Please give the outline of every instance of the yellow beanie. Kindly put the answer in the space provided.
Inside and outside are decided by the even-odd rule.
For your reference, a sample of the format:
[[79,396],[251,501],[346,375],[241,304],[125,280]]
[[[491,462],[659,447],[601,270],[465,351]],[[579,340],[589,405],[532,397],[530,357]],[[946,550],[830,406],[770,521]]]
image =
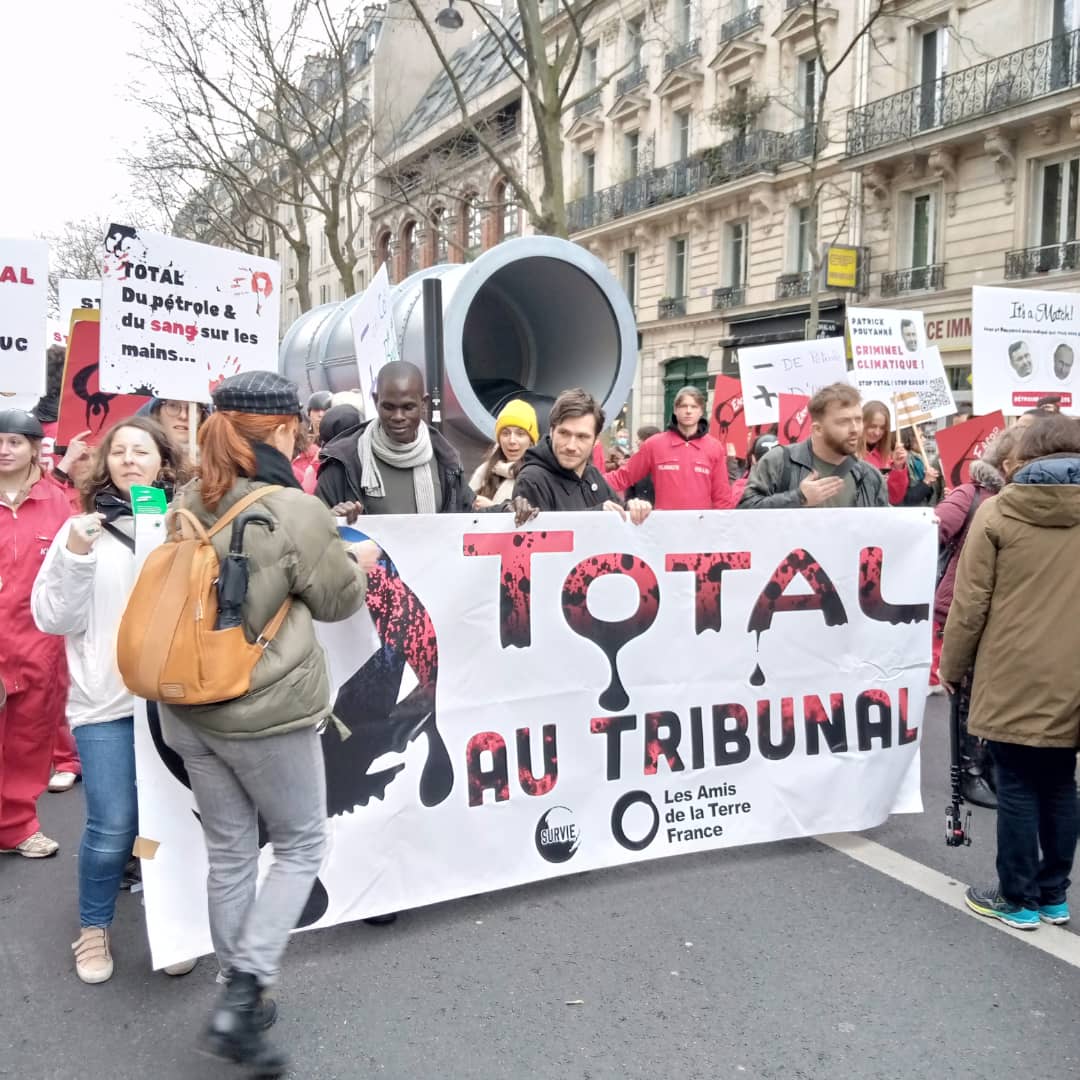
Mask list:
[[534,445],[539,441],[539,431],[536,413],[533,407],[525,401],[518,399],[514,399],[507,403],[498,415],[496,422],[495,436],[497,440],[500,433],[504,428],[513,426],[520,428],[528,433]]

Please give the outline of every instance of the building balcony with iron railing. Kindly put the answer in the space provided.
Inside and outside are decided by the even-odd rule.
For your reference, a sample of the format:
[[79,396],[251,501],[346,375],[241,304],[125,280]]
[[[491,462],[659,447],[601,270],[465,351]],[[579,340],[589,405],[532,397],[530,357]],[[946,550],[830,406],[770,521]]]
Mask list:
[[719,40],[722,45],[762,25],[762,18],[763,6],[759,5],[744,11],[740,14],[724,22],[720,29]]
[[617,80],[616,87],[616,96],[621,97],[636,89],[647,82],[648,78],[648,69],[644,66],[640,66]]
[[701,57],[701,43],[700,38],[695,38],[667,52],[664,58],[664,73],[670,72],[692,61]]
[[944,264],[932,264],[895,270],[882,273],[880,283],[880,294],[884,299],[921,291],[938,291],[944,288],[945,270]]
[[742,306],[746,303],[746,284],[730,285],[714,289],[712,295],[712,310],[717,311]]
[[849,158],[871,153],[887,147],[908,151],[912,140],[931,133],[948,130],[1047,99],[1080,84],[1080,30],[1074,30],[893,94],[849,111],[847,121],[846,152]]
[[587,115],[600,109],[602,104],[602,89],[598,88],[590,93],[575,104],[574,109],[574,116],[577,118]]
[[659,167],[571,202],[567,206],[568,229],[573,232],[596,227],[627,216],[645,211],[667,202],[699,194],[758,172],[775,172],[780,166],[809,157],[818,129],[811,127],[787,133],[764,130],[751,132],[665,166]]
[[1062,243],[1010,250],[1005,253],[1004,276],[1006,280],[1016,280],[1048,274],[1074,272],[1080,269],[1080,240],[1069,240]]
[[669,319],[686,315],[687,313],[687,302],[688,298],[685,296],[673,297],[668,296],[660,299],[658,303],[657,314],[657,319]]
[[778,276],[776,280],[775,295],[777,300],[783,300],[800,298],[808,296],[810,292],[811,271],[806,271],[785,273]]

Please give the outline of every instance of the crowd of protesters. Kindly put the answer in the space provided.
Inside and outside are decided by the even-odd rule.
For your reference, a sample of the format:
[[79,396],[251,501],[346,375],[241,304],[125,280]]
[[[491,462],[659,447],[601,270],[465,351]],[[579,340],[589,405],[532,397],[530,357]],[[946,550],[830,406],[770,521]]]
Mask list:
[[[378,514],[509,512],[521,523],[550,511],[604,510],[641,525],[654,510],[933,506],[939,523],[940,565],[934,605],[932,682],[957,693],[974,670],[970,725],[964,740],[965,797],[998,810],[998,884],[967,892],[972,909],[1023,929],[1069,920],[1066,896],[1077,831],[1075,760],[1080,734],[1080,680],[1070,662],[1080,643],[1070,592],[1048,566],[1070,573],[1080,526],[1080,422],[1038,409],[998,437],[971,468],[971,481],[945,492],[931,439],[895,439],[887,407],[838,382],[809,401],[811,435],[801,443],[781,447],[775,430],[757,429],[743,457],[709,434],[705,394],[691,386],[679,391],[666,429],[640,428],[634,453],[606,456],[598,449],[607,418],[598,402],[582,388],[562,392],[543,425],[528,401],[510,400],[496,416],[494,444],[469,478],[457,450],[429,423],[423,374],[412,364],[397,361],[380,370],[371,408],[359,397],[316,392],[303,409],[295,384],[268,372],[225,379],[196,418],[183,402],[156,399],[109,430],[94,450],[79,433],[53,465],[41,451],[50,410],[0,412],[0,850],[30,858],[48,858],[59,850],[37,820],[38,796],[83,781],[87,811],[76,871],[80,933],[73,947],[78,978],[99,984],[114,974],[110,930],[138,828],[132,698],[116,668],[116,632],[136,575],[132,486],[156,486],[208,528],[266,484],[261,508],[288,528],[254,531],[247,555],[256,572],[242,612],[251,641],[279,608],[286,609],[273,649],[263,654],[244,697],[206,706],[161,706],[162,737],[185,763],[207,844],[210,927],[223,989],[201,1039],[211,1053],[276,1074],[287,1062],[264,1035],[277,1013],[266,991],[277,978],[284,947],[314,882],[325,848],[325,780],[317,733],[329,714],[330,682],[311,621],[345,619],[361,606],[377,547],[342,541],[334,518]],[[273,867],[257,892],[259,818],[274,847]],[[191,420],[197,423],[198,463],[188,460]],[[194,960],[165,970],[177,976],[193,969]]]

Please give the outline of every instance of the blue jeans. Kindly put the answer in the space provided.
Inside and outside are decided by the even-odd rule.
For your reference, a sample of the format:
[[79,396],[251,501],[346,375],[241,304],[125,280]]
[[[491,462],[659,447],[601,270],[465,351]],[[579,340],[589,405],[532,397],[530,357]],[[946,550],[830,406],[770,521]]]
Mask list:
[[994,762],[998,802],[997,821],[997,867],[1001,894],[1009,901],[1031,909],[1065,902],[1078,835],[1078,811],[1075,775],[1077,752],[1074,748],[1036,747],[993,741],[987,741]]
[[79,726],[73,731],[82,765],[86,813],[86,823],[79,851],[78,870],[80,921],[82,927],[109,927],[112,923],[125,867],[131,855],[138,826],[133,729],[133,717]]

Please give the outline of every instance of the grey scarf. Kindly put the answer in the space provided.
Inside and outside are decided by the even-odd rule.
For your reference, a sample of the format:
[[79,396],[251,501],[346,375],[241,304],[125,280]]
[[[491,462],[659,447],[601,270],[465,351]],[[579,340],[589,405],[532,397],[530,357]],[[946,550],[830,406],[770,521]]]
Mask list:
[[380,461],[394,468],[412,470],[415,499],[418,513],[437,513],[434,481],[429,467],[434,453],[427,424],[421,423],[415,440],[408,444],[396,444],[388,439],[379,421],[375,420],[367,425],[360,437],[358,447],[361,469],[361,485],[365,494],[375,498],[385,497],[385,489],[378,465]]

